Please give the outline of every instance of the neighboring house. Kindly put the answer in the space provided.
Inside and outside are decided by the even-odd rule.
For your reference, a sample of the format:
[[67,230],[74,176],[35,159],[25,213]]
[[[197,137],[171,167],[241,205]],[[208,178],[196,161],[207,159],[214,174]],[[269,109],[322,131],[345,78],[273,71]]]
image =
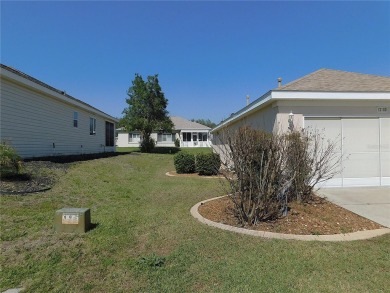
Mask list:
[[[174,116],[175,117],[170,117],[174,125],[173,131],[169,133],[159,132],[154,132],[151,136],[156,142],[156,146],[170,147],[175,146],[176,138],[180,143],[180,147],[210,147],[211,145],[210,132],[211,128],[198,123],[187,120],[183,118]],[[128,132],[123,128],[119,128],[117,131],[117,140],[116,145],[119,147],[138,147],[142,139],[140,132],[136,131]]]
[[390,77],[385,77],[333,70],[322,69],[282,86],[279,79],[279,87],[268,92],[224,121],[212,130],[213,135],[225,129],[236,129],[240,126],[247,125],[270,132],[287,131],[292,126],[296,129],[306,128],[322,130],[326,138],[338,141],[338,153],[345,158],[340,167],[343,171],[325,184],[329,186],[390,186]]
[[34,157],[111,152],[115,151],[115,124],[117,119],[93,107],[22,72],[5,65],[1,64],[1,93],[0,97],[1,105],[1,117],[0,130],[1,140],[6,142],[16,149],[17,153],[24,158],[30,158]]

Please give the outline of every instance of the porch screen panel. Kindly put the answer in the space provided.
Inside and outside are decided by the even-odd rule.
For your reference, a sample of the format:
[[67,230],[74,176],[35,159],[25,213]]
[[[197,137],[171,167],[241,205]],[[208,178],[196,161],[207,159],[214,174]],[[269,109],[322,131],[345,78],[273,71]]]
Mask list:
[[114,124],[106,121],[105,124],[105,145],[108,146],[114,146]]
[[183,132],[183,141],[191,141],[191,134],[192,136],[191,132]]

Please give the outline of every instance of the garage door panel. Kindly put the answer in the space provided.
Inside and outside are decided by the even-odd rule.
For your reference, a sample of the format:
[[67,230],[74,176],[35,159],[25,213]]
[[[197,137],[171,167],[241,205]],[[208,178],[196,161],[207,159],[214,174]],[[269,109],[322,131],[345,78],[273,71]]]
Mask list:
[[342,129],[344,141],[343,142],[343,147],[346,153],[363,152],[379,152],[379,119],[342,119]]
[[340,149],[340,153],[343,157],[342,167],[342,173],[337,175],[325,185],[328,186],[340,185],[338,186],[390,185],[390,118],[386,117],[380,118],[305,118],[305,128],[309,127],[312,129],[326,130],[326,139],[336,139],[340,136]]
[[341,138],[342,140],[341,131],[341,118],[331,118],[327,119],[321,118],[322,119],[312,118],[308,118],[305,122],[305,129],[313,132],[317,131],[324,136],[325,141],[329,140],[336,143],[335,151],[341,151]]
[[341,155],[341,151],[340,153],[335,153],[333,158],[330,162],[329,166],[334,166],[334,172],[336,173],[333,178],[341,178],[343,177],[342,173],[343,169],[343,165],[341,160],[340,159]]
[[390,152],[390,118],[380,118],[380,124],[381,132],[380,130],[381,136],[381,144],[380,142],[381,147],[381,151],[388,152]]
[[344,162],[343,178],[354,178],[375,177],[379,177],[380,175],[379,157],[379,153],[365,153],[355,154],[357,153],[350,155]]
[[381,152],[381,160],[382,176],[385,177],[390,177],[390,152]]

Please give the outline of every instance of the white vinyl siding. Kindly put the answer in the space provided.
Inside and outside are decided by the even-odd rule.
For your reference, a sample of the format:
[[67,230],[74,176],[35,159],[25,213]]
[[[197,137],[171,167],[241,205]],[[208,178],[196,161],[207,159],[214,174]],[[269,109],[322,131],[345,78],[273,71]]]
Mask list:
[[[93,153],[107,151],[114,151],[116,147],[105,148],[105,118],[98,116],[96,118],[96,125],[97,133],[93,136],[89,136],[89,118],[93,113],[56,99],[45,93],[13,83],[5,79],[1,79],[1,139],[9,141],[16,149],[19,154],[23,157],[31,157],[88,153]],[[78,127],[74,127],[74,121],[72,124],[70,119],[74,118],[74,112],[77,112]]]

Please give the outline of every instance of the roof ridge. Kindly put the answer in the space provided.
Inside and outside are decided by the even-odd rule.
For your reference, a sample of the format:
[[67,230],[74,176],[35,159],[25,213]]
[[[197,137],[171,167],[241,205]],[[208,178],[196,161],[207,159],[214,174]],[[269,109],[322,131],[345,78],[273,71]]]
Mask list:
[[358,75],[375,77],[388,78],[390,78],[390,76],[386,76],[374,74],[371,74],[356,72],[349,71],[337,69],[323,68],[322,68],[303,76],[284,85],[275,89],[276,90],[282,89],[288,86],[294,85],[294,84],[299,82],[309,77],[322,71],[335,72],[351,74]]
[[282,86],[273,89],[276,91],[292,90],[309,91],[351,91],[374,91],[375,88],[379,91],[384,91],[388,92],[390,88],[390,76],[384,76],[340,70],[322,68],[309,74],[305,75]]
[[288,86],[290,86],[296,83],[302,81],[300,80],[306,79],[306,78],[315,74],[322,71],[328,70],[330,69],[322,68],[320,69],[319,69],[315,71],[303,76],[288,83],[280,87],[278,87],[274,90],[277,90],[282,89]]

